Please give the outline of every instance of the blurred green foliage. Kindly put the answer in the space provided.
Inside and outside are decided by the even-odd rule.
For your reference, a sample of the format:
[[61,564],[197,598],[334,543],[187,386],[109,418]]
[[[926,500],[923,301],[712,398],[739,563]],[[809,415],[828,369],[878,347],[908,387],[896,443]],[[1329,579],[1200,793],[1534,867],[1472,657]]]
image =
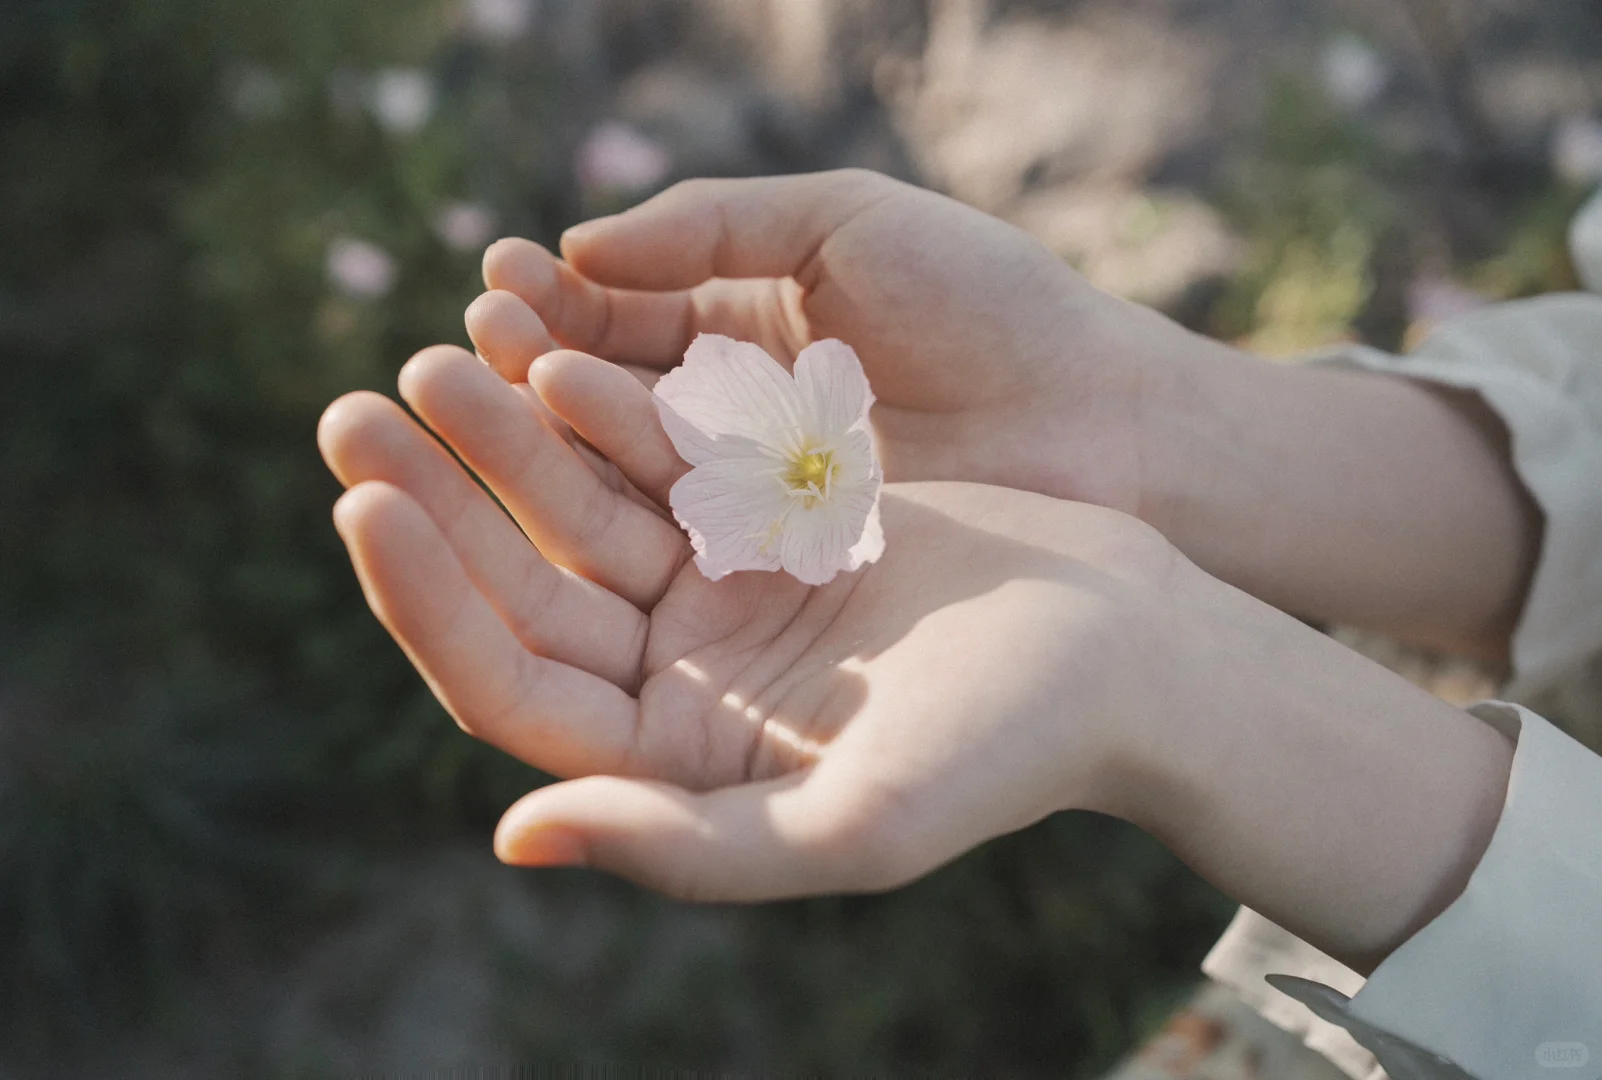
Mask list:
[[1214,198],[1248,241],[1248,259],[1215,306],[1210,332],[1268,355],[1283,356],[1330,343],[1348,332],[1375,288],[1368,266],[1379,234],[1396,223],[1401,210],[1394,192],[1397,161],[1380,150],[1371,130],[1331,104],[1303,77],[1285,76],[1272,85],[1255,153],[1239,157],[1219,184]]
[[1207,332],[1269,356],[1286,357],[1352,338],[1395,351],[1409,344],[1410,319],[1406,290],[1418,276],[1447,276],[1492,302],[1577,287],[1566,244],[1566,228],[1588,191],[1556,184],[1549,173],[1494,147],[1471,147],[1448,157],[1409,123],[1384,123],[1330,101],[1309,73],[1286,70],[1272,81],[1251,152],[1234,154],[1210,186],[1209,196],[1248,244],[1244,265],[1227,283],[1204,321]]
[[[0,343],[0,643],[0,976],[21,1008],[74,1000],[86,1011],[123,970],[184,956],[183,941],[226,907],[218,874],[262,888],[264,873],[286,868],[283,831],[335,820],[483,821],[537,776],[457,732],[365,609],[328,515],[337,487],[318,459],[313,435],[320,409],[339,393],[362,386],[391,391],[398,361],[430,341],[461,339],[460,310],[476,289],[477,253],[449,250],[429,226],[442,202],[494,199],[499,176],[518,177],[527,195],[496,207],[509,227],[539,228],[538,178],[517,173],[535,138],[516,148],[485,130],[526,114],[536,134],[543,66],[517,81],[445,34],[438,4],[85,2],[9,5],[0,19],[0,96],[8,105],[0,146]],[[329,90],[382,64],[454,69],[433,120],[411,137],[396,138]],[[371,302],[339,296],[325,281],[328,243],[345,233],[383,245],[399,266],[393,292]],[[270,80],[268,101],[240,101],[240,79]]]
[[[344,913],[375,855],[462,833],[482,841],[501,808],[544,777],[457,732],[367,610],[328,516],[338,489],[316,454],[315,423],[327,401],[357,387],[391,393],[399,362],[425,343],[461,339],[460,312],[477,288],[477,252],[442,240],[436,215],[453,200],[488,208],[502,231],[550,239],[580,208],[548,132],[558,127],[563,66],[536,42],[492,48],[464,37],[438,1],[56,0],[0,8],[0,349],[0,1013],[0,1045],[46,1054],[113,1036],[120,1021],[156,1032],[206,1007],[207,965],[252,965]],[[710,1064],[756,1007],[784,1031],[769,1067],[839,1071],[869,1066],[1084,1075],[1114,1060],[1182,988],[1227,907],[1151,841],[1109,821],[1071,817],[1003,841],[894,897],[810,901],[761,909],[741,957],[708,963],[704,987],[659,987],[631,1008],[613,1008],[608,979],[642,959],[626,934],[612,969],[595,971],[587,999],[506,953],[506,1021],[529,1052]],[[376,121],[370,96],[375,71],[421,71],[438,97],[428,121],[405,133]],[[341,237],[377,245],[393,262],[393,283],[342,292],[329,278],[328,252]],[[665,901],[612,882],[589,881],[586,895],[620,897],[623,924]],[[317,1075],[314,1048],[304,1051],[260,1075]]]
[[[316,456],[315,424],[326,403],[352,388],[391,393],[398,365],[421,345],[462,338],[461,309],[478,289],[477,249],[441,234],[439,213],[455,202],[484,208],[503,232],[548,240],[591,204],[573,192],[561,130],[573,103],[563,64],[538,37],[493,47],[465,36],[442,0],[277,0],[20,0],[0,7],[0,811],[0,1043],[48,1052],[111,1032],[114,1017],[160,1031],[174,1016],[206,1010],[205,966],[248,965],[346,915],[378,861],[438,838],[484,838],[500,809],[544,777],[459,733],[367,610],[328,516],[339,489]],[[578,985],[510,942],[500,959],[503,1028],[532,1055],[708,1065],[729,1060],[760,1031],[768,1069],[833,1073],[917,1069],[990,1075],[1095,1075],[1166,1018],[1231,907],[1146,837],[1107,819],[1059,814],[889,896],[823,899],[728,912],[739,951],[698,957],[683,978],[630,981],[652,963],[643,928],[670,903],[609,879],[543,876],[527,885],[609,913],[617,928]],[[1250,246],[1247,266],[1212,309],[1210,330],[1276,353],[1323,343],[1369,317],[1395,286],[1380,263],[1395,237],[1416,229],[1424,165],[1288,78],[1275,94],[1255,153],[1212,194]],[[1494,297],[1562,285],[1562,226],[1576,199],[1547,187],[1513,201],[1497,247],[1468,262],[1464,279]],[[422,75],[436,101],[413,131],[375,118],[372,77],[385,70]],[[377,246],[394,280],[343,290],[330,277],[330,248],[349,239]],[[259,1075],[321,1075],[315,1047]]]

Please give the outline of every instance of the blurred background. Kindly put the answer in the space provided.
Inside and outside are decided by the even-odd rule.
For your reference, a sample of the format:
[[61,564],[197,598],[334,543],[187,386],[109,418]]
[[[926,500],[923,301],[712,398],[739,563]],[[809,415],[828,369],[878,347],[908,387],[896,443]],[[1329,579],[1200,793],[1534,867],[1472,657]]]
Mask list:
[[391,394],[399,365],[421,345],[458,341],[486,242],[513,233],[551,244],[567,224],[625,206],[689,174],[745,175],[863,164],[946,192],[1028,228],[1100,285],[1276,357],[1350,337],[1398,350],[1441,318],[1502,298],[1573,286],[1562,229],[1602,169],[1602,3],[1589,0],[532,0],[0,0],[0,1077],[328,1077],[533,1063],[627,1064],[782,1073],[1095,1077],[1157,1029],[1199,980],[1196,967],[1233,908],[1141,833],[1093,815],[1059,815],[890,895],[737,907],[679,905],[585,871],[514,872],[493,861],[488,837],[501,808],[546,777],[471,741],[452,724],[366,608],[328,515],[339,489],[317,458],[314,424],[327,401],[359,387]]

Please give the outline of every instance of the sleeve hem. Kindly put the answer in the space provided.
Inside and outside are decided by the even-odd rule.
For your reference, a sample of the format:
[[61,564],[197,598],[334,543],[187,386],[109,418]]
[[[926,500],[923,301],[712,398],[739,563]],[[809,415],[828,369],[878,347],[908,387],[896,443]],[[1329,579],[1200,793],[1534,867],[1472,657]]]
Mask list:
[[1602,299],[1590,296],[1562,296],[1508,304],[1446,326],[1414,354],[1403,358],[1364,346],[1347,346],[1310,357],[1312,361],[1422,380],[1477,393],[1509,430],[1515,472],[1545,516],[1541,551],[1526,603],[1512,639],[1513,676],[1505,694],[1523,699],[1552,687],[1591,657],[1602,643],[1602,607],[1590,601],[1602,591],[1602,485],[1602,425],[1566,386],[1565,370],[1575,362],[1559,334],[1525,351],[1553,353],[1544,359],[1550,377],[1496,360],[1482,339],[1489,336],[1489,315],[1499,322],[1494,334],[1505,339],[1510,332],[1535,336],[1539,326],[1573,321],[1576,341],[1582,329],[1602,339]]

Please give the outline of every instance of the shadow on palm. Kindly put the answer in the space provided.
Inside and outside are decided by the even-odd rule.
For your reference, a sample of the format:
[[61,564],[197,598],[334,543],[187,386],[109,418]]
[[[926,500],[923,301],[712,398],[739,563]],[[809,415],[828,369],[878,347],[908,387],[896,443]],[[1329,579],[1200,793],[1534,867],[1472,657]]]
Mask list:
[[[872,883],[916,874],[944,842],[904,847],[932,797],[956,806],[969,844],[1029,823],[1056,808],[1042,800],[1062,768],[1061,733],[1017,722],[1046,710],[1038,684],[1006,674],[1076,632],[1087,639],[1076,660],[1093,667],[1117,641],[1084,633],[1143,584],[1143,574],[1118,571],[1138,524],[1115,513],[1006,490],[959,484],[891,485],[881,501],[888,548],[879,562],[815,588],[780,573],[752,571],[709,582],[689,559],[688,539],[656,508],[685,467],[662,432],[649,391],[613,365],[573,352],[546,357],[531,376],[544,402],[645,497],[630,499],[539,419],[523,395],[462,350],[441,347],[420,353],[401,374],[402,396],[494,493],[505,512],[426,434],[387,398],[356,393],[331,406],[318,435],[329,464],[350,489],[335,512],[371,605],[463,729],[558,777],[590,777],[529,796],[545,816],[564,799],[603,784],[610,814],[652,798],[651,821],[666,815],[705,842],[724,827],[762,850],[812,834],[820,850],[839,848],[839,835],[874,836],[898,821],[897,850],[927,853],[913,865],[876,849]],[[661,880],[661,869],[628,874],[678,895],[746,896],[738,881]],[[757,888],[759,895],[792,895],[841,887],[831,871],[815,875]],[[1036,795],[998,804],[985,785],[999,776]],[[784,827],[775,802],[789,797],[811,808],[803,824]],[[715,810],[732,797],[743,809],[735,827]],[[613,832],[618,845],[646,836],[637,823]],[[854,862],[846,877],[860,884],[866,871]],[[590,849],[609,833],[593,825]]]

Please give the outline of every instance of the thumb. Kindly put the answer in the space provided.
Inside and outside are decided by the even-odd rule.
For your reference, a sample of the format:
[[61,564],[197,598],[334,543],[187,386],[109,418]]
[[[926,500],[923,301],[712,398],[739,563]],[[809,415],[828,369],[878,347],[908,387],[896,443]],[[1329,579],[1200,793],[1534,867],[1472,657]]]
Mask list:
[[696,793],[665,782],[599,775],[548,785],[520,799],[502,817],[494,838],[495,855],[507,864],[531,866],[587,866],[608,871],[679,900],[711,902],[749,902],[831,893],[887,890],[916,876],[899,872],[906,860],[894,856],[895,838],[870,815],[828,791],[815,766],[769,780]]
[[682,182],[625,212],[574,226],[561,237],[562,256],[589,280],[614,287],[657,291],[690,288],[712,278],[778,278],[800,276],[831,234],[864,209],[906,185],[868,170],[849,169],[820,173],[752,179],[699,179]]

